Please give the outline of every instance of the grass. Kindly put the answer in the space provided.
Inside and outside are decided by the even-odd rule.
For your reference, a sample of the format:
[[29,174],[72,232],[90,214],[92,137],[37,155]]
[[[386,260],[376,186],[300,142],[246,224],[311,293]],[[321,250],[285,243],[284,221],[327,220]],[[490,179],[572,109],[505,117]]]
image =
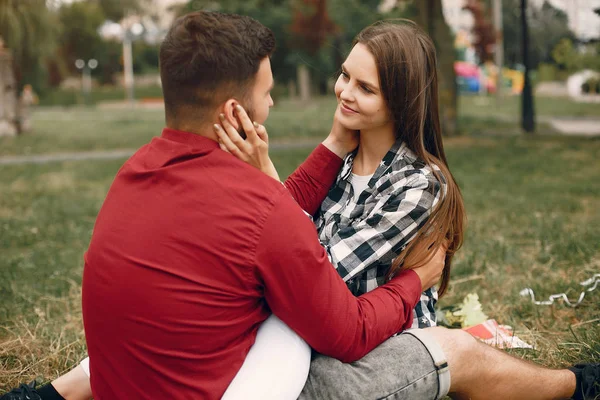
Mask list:
[[[88,99],[85,98],[81,90],[69,89],[56,89],[40,95],[39,104],[43,106],[70,106],[86,104],[97,104],[104,101],[118,101],[123,100],[127,97],[124,87],[108,86],[94,87],[90,93]],[[151,86],[135,86],[134,93],[137,98],[157,98],[162,97],[162,89],[158,84]]]
[[[137,149],[159,133],[164,125],[164,114],[162,108],[139,108],[131,109],[124,103],[120,106],[106,107],[39,108],[34,111],[34,132],[18,137],[0,137],[0,156],[40,154],[81,151],[98,151],[120,149]],[[266,124],[270,136],[275,142],[286,140],[301,140],[321,138],[327,134],[336,105],[335,100],[330,97],[316,99],[306,106],[294,101],[286,100],[278,101]],[[514,109],[519,100],[513,97],[504,99],[500,107],[495,106],[493,98],[474,98],[466,96],[460,99],[460,110],[459,127],[464,134],[473,135],[513,135],[519,133],[518,114]],[[553,132],[547,125],[542,124],[537,128],[541,133]]]
[[[136,149],[146,143],[154,136],[159,135],[164,125],[164,113],[162,108],[143,108],[129,109],[126,104],[118,108],[38,108],[34,114],[34,132],[17,137],[0,137],[0,156],[40,154],[81,151],[96,151],[120,149]],[[291,139],[304,140],[308,138],[322,138],[328,133],[336,103],[329,98],[317,99],[309,107],[300,107],[297,102],[284,101],[275,108],[266,124],[270,138],[277,142]]]
[[[580,292],[579,282],[600,271],[600,140],[546,135],[531,138],[518,135],[476,135],[453,138],[445,141],[451,167],[463,191],[469,220],[466,242],[456,258],[449,294],[442,301],[441,306],[458,303],[469,291],[478,293],[485,313],[503,323],[515,327],[518,335],[537,347],[532,351],[514,351],[517,355],[555,367],[582,360],[600,362],[600,289],[589,293],[580,307],[571,309],[563,305],[535,306],[518,294],[523,287],[532,287],[539,298],[565,291],[574,299]],[[123,160],[110,161],[83,161],[33,165],[0,166],[0,337],[0,391],[40,375],[50,380],[75,365],[85,353],[80,304],[82,256],[87,247],[96,215],[113,178]],[[31,153],[103,148],[136,147],[159,133],[163,114],[159,111],[128,112],[124,111],[76,110],[71,113],[40,109],[35,122],[46,127],[46,131],[0,143],[3,154]],[[268,128],[275,139],[324,136],[331,114],[325,103],[298,112],[290,102],[272,113]],[[287,176],[307,155],[309,149],[275,150],[272,156],[282,176]]]
[[[504,96],[498,99],[493,96],[464,95],[459,97],[459,111],[462,117],[471,117],[487,119],[510,120],[520,121],[521,109],[521,103],[520,96]],[[557,118],[592,117],[600,118],[600,108],[597,103],[578,103],[573,101],[568,98],[544,97],[537,96],[534,100],[534,106],[536,114],[540,119]]]

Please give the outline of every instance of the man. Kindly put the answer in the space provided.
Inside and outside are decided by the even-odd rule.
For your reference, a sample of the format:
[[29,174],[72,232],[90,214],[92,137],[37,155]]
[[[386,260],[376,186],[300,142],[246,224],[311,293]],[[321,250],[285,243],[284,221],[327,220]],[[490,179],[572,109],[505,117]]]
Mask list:
[[[315,357],[301,399],[435,399],[452,392],[457,398],[545,399],[596,396],[598,365],[575,367],[571,370],[548,370],[511,357],[477,341],[464,331],[430,328],[388,338],[411,323],[411,313],[421,293],[439,279],[443,265],[438,261],[400,274],[386,284],[358,298],[352,297],[318,242],[313,226],[298,205],[312,215],[325,195],[347,153],[355,145],[341,132],[333,131],[284,186],[221,150],[212,127],[221,115],[238,127],[236,108],[239,102],[247,107],[252,120],[264,123],[273,104],[269,92],[273,82],[269,59],[275,42],[270,30],[248,17],[200,12],[187,15],[175,22],[161,48],[160,59],[167,127],[160,136],[138,151],[119,171],[99,214],[85,262],[83,285],[83,314],[91,366],[91,384],[95,399],[194,398],[219,399],[241,366],[260,324],[272,311],[320,354]],[[310,186],[310,196],[300,197],[296,185]]]

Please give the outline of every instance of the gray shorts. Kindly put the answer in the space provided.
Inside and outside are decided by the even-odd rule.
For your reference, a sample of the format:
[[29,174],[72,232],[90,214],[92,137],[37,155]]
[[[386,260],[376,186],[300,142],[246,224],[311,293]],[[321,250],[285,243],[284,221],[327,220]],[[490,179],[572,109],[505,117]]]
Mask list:
[[387,399],[402,400],[406,399],[417,400],[429,400],[440,399],[447,395],[450,387],[450,374],[444,353],[426,329],[413,329],[391,338],[376,348],[360,360],[352,363],[343,363],[335,359],[318,354],[313,357],[307,382],[298,400],[318,400],[335,399],[354,400]]

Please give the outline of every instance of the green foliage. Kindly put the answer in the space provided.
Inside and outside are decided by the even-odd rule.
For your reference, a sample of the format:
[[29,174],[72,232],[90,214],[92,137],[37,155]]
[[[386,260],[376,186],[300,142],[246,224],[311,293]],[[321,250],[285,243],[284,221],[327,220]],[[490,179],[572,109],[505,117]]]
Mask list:
[[150,0],[87,0],[95,3],[100,7],[107,18],[113,21],[119,21],[130,13],[134,13],[143,9],[144,4]]
[[594,93],[600,93],[600,79],[596,78],[591,78],[587,80],[582,84],[582,91],[589,94]]
[[327,0],[327,12],[337,28],[329,37],[316,54],[308,54],[304,51],[294,49],[291,45],[291,37],[290,28],[292,24],[292,12],[294,5],[300,0],[225,0],[216,2],[212,0],[191,0],[179,9],[179,15],[198,10],[209,10],[242,14],[255,18],[273,31],[278,43],[277,49],[271,61],[275,77],[279,82],[286,82],[296,78],[296,66],[301,63],[308,65],[316,87],[324,94],[328,80],[334,77],[345,57],[349,53],[352,40],[361,29],[380,19],[404,16],[406,7],[397,8],[386,14],[381,14],[378,10],[379,0]]
[[568,77],[568,72],[559,68],[557,65],[548,63],[540,63],[538,66],[536,78],[536,82],[559,81],[565,81]]
[[61,45],[61,52],[69,68],[72,72],[76,71],[74,64],[76,59],[82,59],[87,60],[93,58],[97,58],[104,44],[98,32],[98,28],[104,23],[106,17],[102,9],[97,3],[85,1],[80,1],[69,4],[65,4],[58,10],[59,20],[63,28],[60,41]]
[[600,71],[600,45],[588,45],[579,50],[576,49],[573,43],[570,39],[562,39],[554,48],[552,51],[552,56],[556,64],[562,69],[568,72],[574,72],[583,69],[590,69]]
[[41,91],[44,87],[44,76],[45,64],[52,55],[55,49],[60,29],[56,14],[47,8],[45,0],[0,0],[0,35],[8,48],[12,51],[15,63],[17,77],[21,86],[26,83],[33,84],[37,92]]
[[133,54],[133,69],[136,74],[143,73],[158,72],[159,58],[159,46],[152,44],[148,44],[142,41],[133,42],[132,50]]
[[569,71],[573,71],[579,68],[579,59],[578,54],[576,50],[573,45],[573,43],[569,38],[564,38],[553,48],[551,54],[554,61],[558,67]]
[[288,44],[290,36],[288,32],[288,28],[291,24],[291,0],[225,0],[217,2],[210,0],[191,0],[179,9],[179,14],[182,15],[189,12],[203,10],[216,11],[246,15],[256,19],[273,31],[277,41],[277,48],[271,60],[273,70],[275,75],[278,80],[285,82],[295,77],[295,66],[290,60],[290,50]]
[[[540,62],[554,62],[551,53],[555,46],[564,38],[574,39],[574,35],[568,26],[568,16],[562,11],[555,8],[546,1],[540,6],[530,1],[528,8],[528,16],[530,40],[530,65],[535,69]],[[505,64],[512,67],[522,63],[522,38],[520,4],[520,0],[503,0],[502,4],[503,22],[503,29]]]
[[580,58],[581,68],[594,70],[600,72],[600,43],[596,43],[592,44],[588,44],[584,46],[582,53],[580,53]]

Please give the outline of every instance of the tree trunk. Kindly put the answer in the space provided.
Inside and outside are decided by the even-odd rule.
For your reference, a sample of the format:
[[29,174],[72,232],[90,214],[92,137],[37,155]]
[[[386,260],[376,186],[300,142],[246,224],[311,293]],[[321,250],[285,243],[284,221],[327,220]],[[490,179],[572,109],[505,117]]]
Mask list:
[[18,133],[17,124],[17,90],[16,81],[13,72],[13,64],[11,54],[0,46],[0,136],[14,136]]
[[454,37],[443,16],[442,4],[442,0],[414,0],[413,3],[417,11],[416,22],[429,34],[433,41],[437,50],[440,115],[442,130],[445,136],[453,136],[457,134],[457,88],[454,67],[455,58]]
[[297,67],[297,76],[299,92],[301,101],[307,103],[310,101],[311,96],[311,92],[310,90],[311,86],[309,70],[305,64],[299,64]]

